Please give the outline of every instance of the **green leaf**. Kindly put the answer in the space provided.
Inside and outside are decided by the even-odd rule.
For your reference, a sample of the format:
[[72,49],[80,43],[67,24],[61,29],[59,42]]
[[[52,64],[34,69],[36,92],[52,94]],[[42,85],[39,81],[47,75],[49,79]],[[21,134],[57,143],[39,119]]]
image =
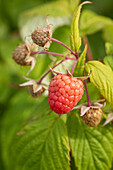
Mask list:
[[113,25],[113,20],[107,17],[102,16],[98,15],[95,13],[89,10],[84,10],[81,15],[80,24],[80,32],[81,36],[84,36],[85,35],[94,33],[100,30],[109,25]]
[[86,56],[87,49],[87,45],[86,45],[83,52],[82,53],[80,57],[77,62],[77,64],[75,68],[75,70],[73,74],[74,76],[78,77],[83,76],[84,67]]
[[[62,42],[68,46],[69,48],[70,44],[70,35],[69,37],[70,33],[70,26],[66,25],[62,25],[64,26],[61,26],[55,29],[52,36],[56,39]],[[62,53],[67,54],[65,53],[69,52],[66,48],[59,44],[54,42],[52,42],[49,50],[53,52]],[[61,57],[60,58],[61,60]]]
[[68,6],[68,2],[66,1],[53,1],[55,2],[50,2],[43,5],[38,6],[31,10],[29,10],[21,14],[19,19],[19,23],[20,33],[23,39],[27,36],[31,34],[31,32],[35,30],[37,26],[38,28],[39,26],[43,27],[46,27],[46,17],[47,17],[50,24],[52,24],[51,29],[52,27],[52,31],[53,30],[59,26],[61,26],[65,24],[68,24],[69,26],[70,22],[69,18],[70,16],[70,12]]
[[73,12],[77,7],[80,2],[80,0],[67,0],[69,4],[69,8],[71,12],[72,11]]
[[92,55],[94,60],[100,60],[104,58],[102,57],[106,55],[105,48],[105,41],[103,40],[102,33],[103,32],[99,31],[95,33],[87,36],[91,51]]
[[5,38],[3,37],[7,37],[9,31],[9,27],[7,23],[6,23],[0,19],[0,39]]
[[76,113],[74,113],[68,117],[67,125],[68,127],[68,132],[70,140],[70,144],[72,153],[73,158],[74,156],[75,164],[78,168],[78,170],[108,170],[110,169],[112,164],[113,148],[113,136],[111,131],[108,127],[108,129],[101,127],[96,129],[89,127],[83,123],[78,114]]
[[[49,2],[45,4],[43,4],[39,6],[24,12],[22,15],[24,16],[28,16],[33,15],[31,16],[35,15],[33,16],[39,15],[43,15],[48,16],[46,15],[51,15],[56,17],[57,16],[62,16],[66,17],[64,16],[69,16],[70,13],[69,12],[68,3],[66,1],[62,0],[63,1],[59,1]],[[63,9],[62,7],[63,5]]]
[[69,153],[69,145],[68,141],[66,125],[64,123],[62,119],[58,118],[58,115],[51,114],[43,117],[37,120],[27,124],[18,134],[19,134],[17,139],[13,148],[14,152],[14,157],[15,159],[14,164],[15,170],[19,170],[23,169],[28,170],[34,170],[39,169],[39,170],[43,169],[52,170],[59,170],[57,169],[64,170],[68,170],[70,169],[69,164],[69,158],[70,160]]
[[106,50],[106,52],[108,56],[113,56],[113,44],[112,44],[108,42],[105,44]]
[[104,63],[110,67],[111,67],[112,71],[113,69],[113,56],[106,56],[104,59]]
[[79,6],[78,10],[74,12],[72,19],[71,28],[71,38],[70,36],[72,50],[78,52],[79,49],[81,45],[81,39],[79,35],[79,22],[80,14],[82,6],[83,5],[89,3],[91,3],[87,1],[83,3],[79,5]]
[[90,79],[91,81],[97,88],[107,101],[113,105],[113,72],[111,68],[103,64],[98,61],[90,61],[86,64],[86,68],[85,66],[87,72],[90,73],[91,71]]
[[[9,2],[9,0],[5,0],[5,4],[4,1],[1,5],[0,3],[1,10],[0,8],[1,13],[0,13],[4,21],[5,20],[6,20],[11,29],[16,29],[18,24],[18,18],[21,12],[22,13],[24,11],[37,6],[43,4],[45,4],[45,0],[37,0],[39,1],[35,0],[31,1],[25,0],[14,0],[13,2]],[[5,8],[5,13],[4,11]]]
[[[87,87],[90,98],[91,101],[96,101],[100,99],[100,94],[98,89],[91,83],[87,83]],[[87,98],[86,91],[84,91],[84,93],[81,100],[80,100],[79,104],[83,104],[83,103],[87,102]],[[93,95],[92,96],[92,94],[93,94]]]
[[49,105],[47,99],[43,100],[43,96],[37,99],[30,96],[26,90],[24,92],[23,90],[14,95],[7,104],[8,104],[8,108],[5,112],[3,117],[0,121],[0,141],[2,150],[1,152],[3,160],[5,167],[5,169],[12,169],[14,168],[10,168],[12,163],[11,157],[12,155],[12,151],[13,141],[15,138],[16,133],[17,133],[24,123],[26,124],[26,120],[27,118],[27,122],[32,120],[32,121],[39,117],[43,116],[49,113],[50,111]]
[[108,42],[113,43],[113,25],[109,25],[111,26],[106,26],[103,30],[103,36],[104,40]]

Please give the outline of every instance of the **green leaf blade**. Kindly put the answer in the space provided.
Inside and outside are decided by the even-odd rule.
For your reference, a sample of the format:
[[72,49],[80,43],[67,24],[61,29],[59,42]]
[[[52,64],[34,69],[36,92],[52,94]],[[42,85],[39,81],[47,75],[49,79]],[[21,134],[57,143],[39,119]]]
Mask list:
[[113,44],[112,44],[108,42],[105,44],[105,46],[107,55],[109,56],[113,56]]
[[104,63],[108,66],[113,70],[113,56],[106,56],[104,59]]
[[74,76],[78,77],[83,76],[84,67],[86,56],[87,49],[87,45],[86,45],[83,52],[82,53],[80,57],[77,62],[77,64],[75,68],[75,70],[73,74]]
[[92,34],[100,30],[101,30],[107,26],[112,25],[113,25],[113,20],[107,17],[101,16],[102,15],[97,15],[97,14],[89,10],[84,10],[82,13],[80,21],[80,34],[81,36],[88,35]]
[[76,166],[78,167],[78,170],[93,170],[91,169],[96,170],[96,169],[101,170],[101,169],[106,170],[107,168],[107,170],[111,167],[113,150],[112,151],[113,146],[112,139],[113,141],[113,136],[110,130],[103,128],[97,129],[91,128],[85,125],[82,121],[77,113],[76,114],[72,114],[72,115],[68,117],[67,126],[68,124],[68,132],[70,139],[70,144],[72,151],[72,156],[74,157]]
[[15,167],[20,167],[16,169],[21,169],[23,168],[27,170],[42,169],[48,169],[52,170],[55,169],[68,170],[70,169],[69,164],[69,147],[66,127],[63,121],[64,120],[59,119],[58,116],[54,115],[48,115],[38,120],[37,121],[27,125],[26,126],[22,131],[23,131],[23,135],[20,135],[19,139],[17,141],[15,148],[15,154],[18,153],[16,157],[16,161]]
[[81,39],[79,33],[79,22],[80,14],[82,6],[82,5],[87,4],[92,2],[86,1],[84,2],[83,3],[79,5],[78,10],[74,12],[72,19],[71,30],[71,38],[70,36],[71,46],[72,50],[78,52],[79,49],[81,45]]
[[73,51],[78,51],[81,45],[81,38],[79,36],[79,30],[78,25],[80,14],[81,9],[81,5],[80,5],[76,13],[73,15],[71,29],[71,46]]
[[107,101],[113,105],[113,72],[110,67],[107,66],[103,64],[98,61],[90,61],[86,64],[86,68],[85,66],[87,72],[90,73],[91,71],[90,79],[91,81],[97,88]]

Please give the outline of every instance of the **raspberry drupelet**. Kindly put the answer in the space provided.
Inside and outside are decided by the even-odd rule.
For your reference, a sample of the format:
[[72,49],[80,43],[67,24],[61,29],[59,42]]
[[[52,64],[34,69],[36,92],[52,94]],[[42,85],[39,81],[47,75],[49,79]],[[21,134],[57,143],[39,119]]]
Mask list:
[[84,92],[83,88],[83,84],[82,81],[74,77],[71,77],[67,75],[61,74],[57,75],[56,75],[50,83],[49,88],[49,96],[48,100],[51,110],[59,114],[63,114],[67,113],[74,108],[74,107],[82,97],[82,96]]

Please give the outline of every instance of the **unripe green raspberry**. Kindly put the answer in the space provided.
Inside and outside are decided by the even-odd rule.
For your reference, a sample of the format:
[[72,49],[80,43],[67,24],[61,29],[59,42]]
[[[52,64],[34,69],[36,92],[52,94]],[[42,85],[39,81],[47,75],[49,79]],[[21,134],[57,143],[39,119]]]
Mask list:
[[34,43],[42,47],[44,47],[47,42],[50,41],[50,33],[48,28],[37,28],[32,32],[31,37]]
[[100,123],[102,116],[102,111],[99,107],[98,109],[96,108],[91,108],[81,117],[85,123],[86,124],[89,126],[95,127]]
[[27,56],[29,51],[28,50],[26,46],[26,44],[22,44],[16,48],[13,53],[12,57],[17,64],[25,66],[31,65],[31,61],[27,61],[25,60]]

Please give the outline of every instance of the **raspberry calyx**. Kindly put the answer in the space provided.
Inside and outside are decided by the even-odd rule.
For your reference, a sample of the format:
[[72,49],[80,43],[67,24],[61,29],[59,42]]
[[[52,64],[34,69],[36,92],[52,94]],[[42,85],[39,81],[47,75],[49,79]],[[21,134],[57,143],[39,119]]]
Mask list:
[[63,74],[59,74],[54,77],[50,83],[49,88],[49,95],[48,100],[51,110],[59,114],[63,114],[67,113],[73,109],[74,107],[82,97],[82,96],[84,92],[83,88],[83,84],[82,81],[77,78]]

